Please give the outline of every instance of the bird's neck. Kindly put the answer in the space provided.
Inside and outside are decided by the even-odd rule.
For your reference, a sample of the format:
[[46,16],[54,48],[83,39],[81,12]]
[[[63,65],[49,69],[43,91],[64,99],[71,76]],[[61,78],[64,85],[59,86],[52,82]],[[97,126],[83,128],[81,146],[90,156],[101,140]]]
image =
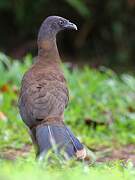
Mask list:
[[45,38],[47,39],[42,40],[44,41],[38,42],[38,59],[37,61],[42,64],[46,64],[45,65],[52,63],[55,64],[59,64],[60,62],[60,58],[59,53],[57,48],[56,39],[56,38],[51,39]]

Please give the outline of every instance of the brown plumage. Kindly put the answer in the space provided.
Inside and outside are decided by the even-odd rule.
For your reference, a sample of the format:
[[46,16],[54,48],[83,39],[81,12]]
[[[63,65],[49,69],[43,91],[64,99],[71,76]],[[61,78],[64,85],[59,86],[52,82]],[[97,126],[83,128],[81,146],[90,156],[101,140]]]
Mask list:
[[[61,62],[57,48],[56,41],[56,34],[60,31],[64,29],[77,29],[76,25],[61,17],[55,16],[49,16],[43,23],[40,28],[38,36],[38,55],[35,62],[31,68],[26,72],[23,78],[22,83],[21,91],[19,101],[19,107],[21,116],[26,125],[29,127],[34,144],[36,144],[37,148],[37,156],[46,155],[49,150],[52,149],[59,154],[64,150],[66,156],[71,157],[76,156],[79,158],[84,158],[86,154],[84,149],[82,145],[78,140],[64,124],[64,110],[68,103],[69,98],[67,85],[64,76],[63,72],[61,68]],[[54,146],[56,146],[55,151]]]

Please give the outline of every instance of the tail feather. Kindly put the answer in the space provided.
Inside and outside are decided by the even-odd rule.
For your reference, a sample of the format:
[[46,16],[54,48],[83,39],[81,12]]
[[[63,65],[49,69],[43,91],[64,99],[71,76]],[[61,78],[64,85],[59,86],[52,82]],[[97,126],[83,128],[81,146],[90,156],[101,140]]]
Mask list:
[[75,149],[76,155],[76,157],[80,159],[84,159],[86,156],[86,150],[80,142],[73,134],[67,126],[66,128],[67,132],[70,137]]
[[44,153],[44,157],[51,149],[55,154],[60,155],[64,154],[63,153],[63,152],[66,153],[66,157],[71,158],[71,157],[75,157],[79,158],[84,157],[85,151],[84,153],[84,148],[83,146],[79,141],[73,134],[70,130],[70,129],[65,126],[55,125],[44,125],[46,126],[41,126],[36,129],[36,139],[38,150],[38,156],[39,156]]
[[55,154],[59,154],[58,153],[55,140],[54,136],[53,136],[51,127],[48,125],[47,126],[49,135],[49,139],[53,150],[54,150]]
[[46,127],[40,127],[36,129],[36,136],[37,150],[37,156],[38,156],[43,153],[46,154],[47,154],[47,153],[52,147],[50,140],[49,134],[48,132],[48,128]]
[[59,154],[62,152],[66,152],[69,158],[70,157],[74,156],[75,153],[73,144],[72,143],[69,136],[67,135],[65,126],[58,126],[52,125],[51,127],[53,134],[53,136],[55,140],[58,152],[59,152]]
[[83,146],[77,138],[76,138],[68,127],[66,127],[67,134],[68,134],[74,146],[76,151],[84,149],[83,148]]

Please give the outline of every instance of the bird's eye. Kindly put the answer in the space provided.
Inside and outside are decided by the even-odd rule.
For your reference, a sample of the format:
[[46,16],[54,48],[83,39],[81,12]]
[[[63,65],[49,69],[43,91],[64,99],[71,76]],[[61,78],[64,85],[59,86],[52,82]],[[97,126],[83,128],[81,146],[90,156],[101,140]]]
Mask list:
[[60,25],[63,25],[64,23],[63,19],[62,21],[61,19],[59,22]]

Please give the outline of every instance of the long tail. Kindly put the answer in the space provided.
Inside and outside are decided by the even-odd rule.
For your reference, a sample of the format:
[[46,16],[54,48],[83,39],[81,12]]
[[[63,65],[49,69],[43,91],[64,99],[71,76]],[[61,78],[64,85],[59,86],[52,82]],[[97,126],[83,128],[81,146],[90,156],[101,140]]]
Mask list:
[[84,147],[80,142],[74,135],[69,128],[64,125],[57,125],[51,124],[53,125],[46,125],[40,126],[36,128],[35,137],[35,142],[37,145],[37,150],[38,148],[37,155],[39,157],[43,156],[42,157],[47,155],[49,151],[53,151],[55,154],[59,156],[60,155],[64,156],[66,159],[69,158],[76,157],[79,159],[84,159],[86,156],[86,151]]

